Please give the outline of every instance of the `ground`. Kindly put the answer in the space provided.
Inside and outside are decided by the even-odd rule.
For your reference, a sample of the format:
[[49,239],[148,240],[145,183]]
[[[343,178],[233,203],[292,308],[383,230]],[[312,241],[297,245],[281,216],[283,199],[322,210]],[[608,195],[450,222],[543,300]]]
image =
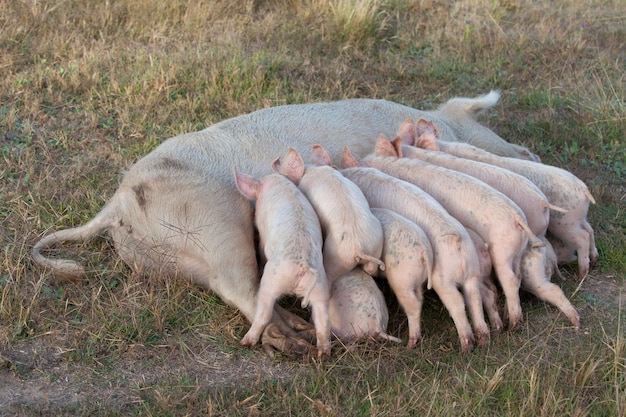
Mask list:
[[[183,401],[185,396],[177,397],[171,386],[179,386],[183,392],[205,398],[214,397],[224,390],[257,386],[266,381],[287,381],[312,364],[302,360],[290,360],[280,356],[270,357],[259,346],[252,350],[243,348],[226,351],[211,343],[199,344],[197,339],[203,335],[186,334],[183,340],[172,338],[157,346],[129,345],[123,357],[108,363],[94,363],[87,365],[72,359],[71,353],[47,343],[55,339],[45,335],[18,343],[0,351],[0,415],[22,415],[73,414],[95,409],[114,414],[139,409],[147,396],[169,402]],[[593,272],[581,283],[576,296],[585,307],[577,306],[581,315],[581,336],[589,334],[590,315],[604,324],[606,332],[612,333],[620,323],[614,313],[626,307],[626,288],[620,284],[617,277],[608,274],[600,275]],[[556,309],[550,306],[538,314],[533,312],[533,327],[542,328],[541,321],[550,322],[549,316],[557,315]],[[539,302],[530,296],[523,298],[526,310]],[[406,321],[401,312],[390,307],[399,317],[392,317],[392,323]],[[159,387],[166,387],[168,393],[159,393]],[[478,350],[472,354],[480,355],[482,351]],[[185,347],[194,346],[193,352]],[[393,349],[405,349],[395,345]]]

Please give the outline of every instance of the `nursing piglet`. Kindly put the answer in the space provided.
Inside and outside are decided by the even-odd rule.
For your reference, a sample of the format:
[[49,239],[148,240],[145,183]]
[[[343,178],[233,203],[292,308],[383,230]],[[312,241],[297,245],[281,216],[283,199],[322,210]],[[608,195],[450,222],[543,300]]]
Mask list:
[[245,174],[239,173],[235,170],[236,183],[240,192],[249,199],[256,200],[255,222],[259,231],[260,245],[267,260],[264,268],[258,293],[255,313],[251,327],[241,341],[242,345],[255,345],[265,327],[272,317],[275,302],[281,295],[289,293],[301,297],[303,307],[311,305],[315,325],[318,353],[319,358],[330,355],[330,324],[328,308],[329,290],[322,259],[322,235],[320,225],[314,210],[306,198],[294,184],[300,180],[303,174],[302,170],[284,170],[289,179],[276,173],[263,177],[260,181]]
[[465,174],[428,163],[416,159],[398,158],[398,152],[388,140],[381,137],[377,143],[375,153],[364,158],[363,164],[380,170],[388,174],[416,185],[428,193],[436,200],[455,218],[462,224],[478,233],[489,246],[493,266],[506,298],[509,325],[513,330],[522,321],[522,312],[519,295],[520,281],[518,276],[521,256],[530,239],[537,244],[541,244],[529,229],[525,216],[516,204],[503,194],[482,182]]
[[[538,187],[525,177],[503,168],[469,159],[461,158],[445,153],[413,146],[419,138],[421,144],[425,145],[427,140],[435,141],[438,134],[436,126],[431,122],[421,119],[415,124],[409,119],[400,126],[397,137],[402,140],[401,156],[411,158],[419,159],[433,164],[464,173],[480,180],[507,196],[520,207],[526,217],[530,230],[537,236],[545,235],[549,222],[551,209],[561,212],[565,211],[550,204],[545,195]],[[399,146],[395,146],[399,150]]]
[[523,254],[521,264],[522,288],[543,300],[551,303],[559,308],[569,319],[576,329],[579,329],[580,321],[579,315],[571,303],[564,294],[560,287],[551,282],[550,279],[554,272],[559,270],[556,264],[556,256],[551,245],[545,237],[541,237],[545,245],[542,247],[530,248]]
[[360,339],[365,339],[370,337],[388,340],[400,343],[401,339],[386,334],[389,316],[384,297],[373,278],[359,267],[333,280],[331,284],[329,306],[329,314],[332,334],[343,343],[350,343]]
[[411,348],[421,340],[421,318],[424,287],[432,288],[433,251],[429,240],[425,233],[418,225],[393,211],[381,208],[372,208],[372,212],[378,219],[383,227],[384,243],[382,256],[386,266],[385,271],[380,275],[386,277],[390,286],[408,318],[409,334],[408,347]]
[[[394,211],[419,225],[427,235],[432,245],[434,260],[432,275],[432,285],[454,321],[464,351],[471,350],[475,341],[466,313],[466,304],[464,297],[467,301],[467,308],[472,320],[479,344],[485,344],[489,338],[489,329],[485,321],[480,293],[480,281],[477,257],[472,243],[463,226],[429,195],[414,185],[398,179],[372,168],[358,167],[358,162],[346,148],[342,165],[342,174],[355,183],[363,192],[371,207],[385,208]],[[459,292],[460,287],[463,293]]]
[[371,212],[368,203],[360,189],[331,166],[332,162],[330,155],[320,146],[314,146],[312,154],[313,165],[304,166],[304,162],[295,150],[291,148],[274,167],[279,172],[288,169],[304,170],[304,175],[297,186],[306,196],[315,210],[320,222],[324,238],[323,253],[324,264],[328,280],[332,282],[336,278],[354,269],[358,264],[362,264],[366,273],[375,276],[379,268],[384,270],[384,263],[380,260],[383,244],[383,233],[381,225]]
[[527,178],[541,189],[551,204],[567,211],[566,213],[550,210],[550,219],[548,227],[548,231],[566,244],[572,250],[577,252],[579,277],[584,277],[589,271],[590,265],[596,262],[599,255],[595,245],[595,239],[593,230],[587,220],[589,202],[595,202],[585,183],[568,171],[557,167],[535,162],[498,156],[470,145],[456,142],[429,141],[429,145],[421,144],[418,137],[417,146],[430,146],[435,150],[440,150],[456,156],[483,162],[508,169]]

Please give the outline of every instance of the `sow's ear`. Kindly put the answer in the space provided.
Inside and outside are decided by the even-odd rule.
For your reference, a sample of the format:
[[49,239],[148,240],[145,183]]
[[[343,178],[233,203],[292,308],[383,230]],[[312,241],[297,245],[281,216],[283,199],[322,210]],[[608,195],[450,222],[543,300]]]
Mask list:
[[278,157],[272,164],[272,169],[288,178],[297,185],[298,185],[304,174],[304,163],[302,159],[295,149],[290,148],[287,153],[283,156],[282,161]]
[[251,200],[257,200],[260,190],[260,182],[254,178],[245,174],[237,172],[236,167],[233,167],[233,170],[235,177],[237,187],[243,196]]

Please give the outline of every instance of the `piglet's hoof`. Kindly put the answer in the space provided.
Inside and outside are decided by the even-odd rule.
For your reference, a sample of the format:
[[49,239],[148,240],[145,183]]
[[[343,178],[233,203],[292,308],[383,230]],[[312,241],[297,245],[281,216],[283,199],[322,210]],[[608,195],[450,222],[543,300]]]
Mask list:
[[475,344],[475,340],[473,335],[469,335],[471,336],[462,337],[460,341],[461,343],[461,351],[464,353],[471,353],[474,349]]
[[331,351],[330,346],[328,346],[323,348],[313,347],[310,352],[311,357],[317,358],[318,361],[324,362],[331,358]]
[[286,336],[275,323],[269,323],[266,327],[262,335],[262,346],[265,352],[271,355],[273,355],[275,351],[279,351],[291,358],[295,358],[304,356],[310,353],[312,347],[311,343],[294,335]]
[[487,331],[487,333],[477,333],[476,338],[477,345],[480,347],[484,347],[488,345],[490,340],[490,335]]

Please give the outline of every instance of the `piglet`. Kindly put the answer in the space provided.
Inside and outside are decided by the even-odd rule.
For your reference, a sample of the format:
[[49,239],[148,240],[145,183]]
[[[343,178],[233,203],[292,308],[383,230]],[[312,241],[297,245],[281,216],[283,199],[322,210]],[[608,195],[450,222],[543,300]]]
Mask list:
[[429,239],[421,227],[404,217],[390,210],[381,208],[372,208],[372,212],[378,219],[382,225],[384,238],[383,257],[386,267],[385,271],[380,274],[387,278],[390,286],[408,318],[409,334],[408,347],[412,349],[421,339],[421,318],[424,287],[432,288],[433,250]]
[[402,339],[386,334],[389,316],[388,311],[383,294],[376,284],[373,278],[361,268],[357,267],[351,271],[335,279],[331,284],[329,307],[329,311],[332,334],[343,343],[350,343],[359,339],[378,338],[400,343]]
[[297,187],[306,195],[315,210],[320,222],[324,238],[323,251],[324,264],[328,280],[332,282],[336,278],[352,270],[359,264],[363,265],[364,271],[375,277],[379,268],[384,270],[384,263],[380,260],[383,244],[383,233],[381,225],[371,212],[368,203],[360,189],[331,166],[332,162],[330,155],[320,146],[314,146],[312,154],[313,165],[304,166],[303,160],[294,149],[290,149],[275,165],[278,172],[296,168],[305,172]]
[[417,139],[416,145],[427,149],[438,150],[460,157],[483,162],[510,170],[527,178],[541,189],[551,204],[568,211],[564,213],[550,209],[548,232],[560,239],[571,250],[563,252],[572,255],[575,249],[577,255],[579,277],[583,278],[589,271],[590,265],[596,262],[599,256],[595,244],[594,232],[587,220],[587,215],[590,202],[596,203],[584,182],[571,173],[563,169],[538,162],[526,161],[514,158],[501,157],[467,144],[434,140],[429,136]]
[[551,276],[558,270],[556,263],[556,256],[551,244],[545,237],[541,237],[545,244],[543,247],[529,248],[523,253],[521,265],[522,288],[543,300],[551,303],[559,308],[569,319],[575,328],[579,329],[580,321],[579,314],[564,294],[560,287],[550,281]]
[[234,172],[237,186],[240,192],[249,199],[256,200],[255,221],[259,232],[260,246],[267,260],[264,268],[258,293],[255,314],[251,327],[239,343],[252,346],[257,343],[262,332],[271,319],[275,302],[281,295],[289,293],[302,298],[302,307],[311,306],[315,325],[318,353],[319,358],[330,355],[330,322],[328,309],[329,289],[323,264],[322,251],[322,235],[320,225],[314,210],[306,198],[298,189],[295,184],[302,178],[303,170],[284,170],[285,176],[275,173],[263,177],[260,181],[250,176],[237,172],[235,167]]

